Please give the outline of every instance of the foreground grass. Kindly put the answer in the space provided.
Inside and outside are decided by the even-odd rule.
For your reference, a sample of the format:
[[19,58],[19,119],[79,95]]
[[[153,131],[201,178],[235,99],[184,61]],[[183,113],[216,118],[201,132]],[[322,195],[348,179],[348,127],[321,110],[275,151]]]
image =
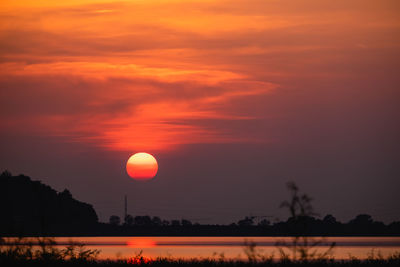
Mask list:
[[[273,256],[266,257],[258,253],[254,243],[247,243],[244,250],[248,260],[236,259],[227,259],[222,256],[218,259],[213,258],[203,259],[187,259],[161,258],[153,259],[145,257],[140,253],[133,257],[128,259],[114,260],[100,260],[96,258],[101,251],[86,249],[83,244],[73,243],[60,250],[52,238],[37,238],[34,240],[24,238],[9,240],[0,237],[0,266],[56,266],[91,266],[95,267],[110,266],[199,266],[216,266],[220,267],[237,266],[295,266],[344,266],[400,266],[400,251],[394,254],[385,258],[379,253],[371,253],[367,259],[361,260],[353,257],[348,260],[335,260],[330,258],[325,254],[320,254],[310,253],[306,250],[308,257],[298,258],[282,253],[280,260],[273,259]],[[301,248],[298,252],[304,252],[304,247],[299,247]]]
[[237,267],[244,266],[294,266],[292,267],[301,266],[338,266],[342,267],[349,266],[400,266],[400,259],[367,260],[356,260],[356,259],[345,261],[322,260],[308,261],[259,261],[255,262],[241,261],[232,261],[226,260],[222,261],[218,260],[206,260],[208,259],[200,260],[196,259],[190,260],[168,259],[158,259],[150,261],[146,260],[142,261],[120,260],[113,261],[101,260],[51,260],[36,259],[32,260],[24,260],[0,261],[0,266],[82,266],[91,266],[95,267],[110,266],[189,266],[194,266],[198,267],[205,266],[216,266],[220,267],[237,266]]
[[222,258],[218,259],[185,259],[163,258],[152,259],[144,257],[140,254],[128,259],[118,260],[97,260],[94,253],[90,257],[86,256],[80,257],[78,253],[74,257],[63,258],[53,254],[43,254],[36,258],[18,257],[7,255],[1,252],[0,257],[0,266],[52,266],[57,267],[80,266],[84,267],[89,266],[95,267],[128,266],[158,266],[162,267],[167,266],[179,266],[186,267],[194,266],[199,267],[204,266],[227,267],[269,266],[274,267],[291,266],[295,267],[308,266],[330,266],[335,267],[358,266],[362,267],[367,266],[400,266],[400,252],[385,258],[379,255],[372,255],[367,259],[360,260],[356,258],[352,258],[348,260],[320,259],[304,260],[292,260],[288,259],[274,260],[272,258],[264,259],[232,260]]

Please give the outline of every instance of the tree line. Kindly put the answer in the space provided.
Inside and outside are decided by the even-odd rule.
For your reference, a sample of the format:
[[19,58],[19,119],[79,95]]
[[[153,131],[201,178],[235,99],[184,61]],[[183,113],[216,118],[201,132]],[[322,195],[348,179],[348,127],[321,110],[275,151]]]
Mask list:
[[123,221],[116,215],[111,216],[107,225],[116,230],[136,230],[140,229],[147,232],[146,229],[172,229],[177,227],[195,232],[199,231],[203,232],[207,229],[225,234],[238,234],[241,232],[245,235],[249,233],[260,235],[291,235],[295,234],[318,235],[400,235],[400,222],[398,221],[387,224],[374,220],[369,214],[361,214],[347,222],[343,223],[338,221],[333,215],[329,214],[320,219],[312,216],[290,217],[286,220],[273,223],[265,219],[257,223],[255,222],[256,216],[248,216],[234,223],[227,225],[205,225],[185,219],[177,220],[164,220],[157,216],[137,216],[133,217],[130,215]]
[[289,210],[289,218],[284,221],[272,222],[266,219],[257,222],[257,217],[249,216],[228,225],[205,225],[185,219],[164,220],[157,216],[137,216],[127,215],[123,220],[118,216],[112,215],[107,223],[99,222],[96,212],[91,205],[76,200],[68,190],[58,192],[50,187],[38,181],[32,181],[30,177],[23,175],[13,176],[5,170],[0,176],[0,236],[59,236],[100,235],[104,236],[111,235],[147,235],[151,236],[182,235],[236,236],[319,235],[325,236],[330,235],[400,235],[400,220],[389,224],[373,220],[369,214],[360,214],[350,221],[343,223],[339,221],[332,215],[327,215],[322,218],[317,217],[312,208],[312,198],[305,194],[300,194],[298,187],[293,183],[288,184],[290,195],[289,200],[282,203],[281,207]]

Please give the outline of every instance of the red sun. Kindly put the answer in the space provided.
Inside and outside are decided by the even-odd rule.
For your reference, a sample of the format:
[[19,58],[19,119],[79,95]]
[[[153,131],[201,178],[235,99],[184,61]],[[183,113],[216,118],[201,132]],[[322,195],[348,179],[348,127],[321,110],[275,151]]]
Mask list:
[[126,165],[126,169],[129,176],[135,179],[140,180],[148,180],[154,178],[157,173],[158,169],[158,165],[156,159],[150,154],[142,152],[133,155],[129,158]]

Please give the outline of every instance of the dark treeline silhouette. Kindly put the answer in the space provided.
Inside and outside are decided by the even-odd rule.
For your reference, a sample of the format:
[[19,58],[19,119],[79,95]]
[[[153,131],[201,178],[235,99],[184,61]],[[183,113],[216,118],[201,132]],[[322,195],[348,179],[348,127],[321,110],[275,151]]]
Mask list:
[[321,219],[309,216],[304,216],[297,218],[290,217],[288,220],[274,223],[264,220],[255,224],[255,217],[247,217],[235,223],[228,225],[202,225],[197,223],[193,223],[185,219],[168,221],[162,220],[158,217],[142,216],[132,217],[132,220],[128,220],[127,223],[116,223],[115,217],[120,222],[120,218],[114,215],[110,220],[110,224],[101,224],[102,231],[108,235],[139,235],[143,236],[150,235],[164,235],[223,236],[290,236],[294,235],[317,236],[400,236],[400,222],[394,222],[387,225],[381,222],[374,221],[370,215],[364,214],[360,214],[345,224],[338,221],[331,215],[327,215]]
[[58,192],[38,181],[33,181],[25,175],[13,176],[7,171],[0,174],[0,236],[100,236],[121,236],[125,235],[148,236],[292,236],[297,234],[315,236],[400,236],[400,221],[387,224],[373,220],[370,215],[362,214],[345,223],[337,221],[333,215],[326,215],[322,219],[316,218],[314,213],[310,209],[309,203],[311,199],[307,195],[297,196],[297,192],[293,191],[291,200],[296,202],[283,202],[282,206],[290,209],[296,204],[300,210],[304,209],[308,211],[299,214],[294,213],[285,221],[271,223],[266,219],[256,222],[258,218],[254,216],[249,216],[229,225],[201,225],[185,219],[175,220],[164,220],[156,216],[134,216],[128,215],[122,220],[118,215],[112,215],[107,223],[100,223],[92,206],[74,199],[69,191]]
[[58,192],[46,185],[38,181],[33,181],[28,177],[23,175],[13,176],[9,172],[5,171],[0,176],[0,235],[51,235],[57,233],[74,233],[78,231],[84,231],[98,224],[98,218],[96,213],[91,205],[75,200],[67,189],[62,192]]

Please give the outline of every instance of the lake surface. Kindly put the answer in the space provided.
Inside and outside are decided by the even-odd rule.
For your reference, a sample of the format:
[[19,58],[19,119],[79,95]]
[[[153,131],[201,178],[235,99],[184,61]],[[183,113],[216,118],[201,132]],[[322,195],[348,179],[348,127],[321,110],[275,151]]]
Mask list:
[[[142,251],[143,256],[152,258],[161,257],[184,258],[212,258],[219,259],[222,255],[227,259],[247,259],[244,252],[245,242],[254,242],[256,245],[257,252],[267,256],[272,255],[279,259],[279,254],[276,245],[277,242],[285,241],[289,243],[293,240],[289,237],[71,237],[57,237],[55,239],[59,246],[65,246],[71,241],[84,243],[86,248],[102,250],[99,256],[100,259],[107,259],[129,258],[134,256]],[[332,256],[336,259],[348,259],[352,256],[363,259],[369,256],[372,251],[387,256],[396,252],[400,252],[400,237],[327,237],[317,248],[319,252],[324,252],[329,246],[331,242],[336,242],[336,247],[334,248]],[[313,239],[321,239],[317,237]]]

